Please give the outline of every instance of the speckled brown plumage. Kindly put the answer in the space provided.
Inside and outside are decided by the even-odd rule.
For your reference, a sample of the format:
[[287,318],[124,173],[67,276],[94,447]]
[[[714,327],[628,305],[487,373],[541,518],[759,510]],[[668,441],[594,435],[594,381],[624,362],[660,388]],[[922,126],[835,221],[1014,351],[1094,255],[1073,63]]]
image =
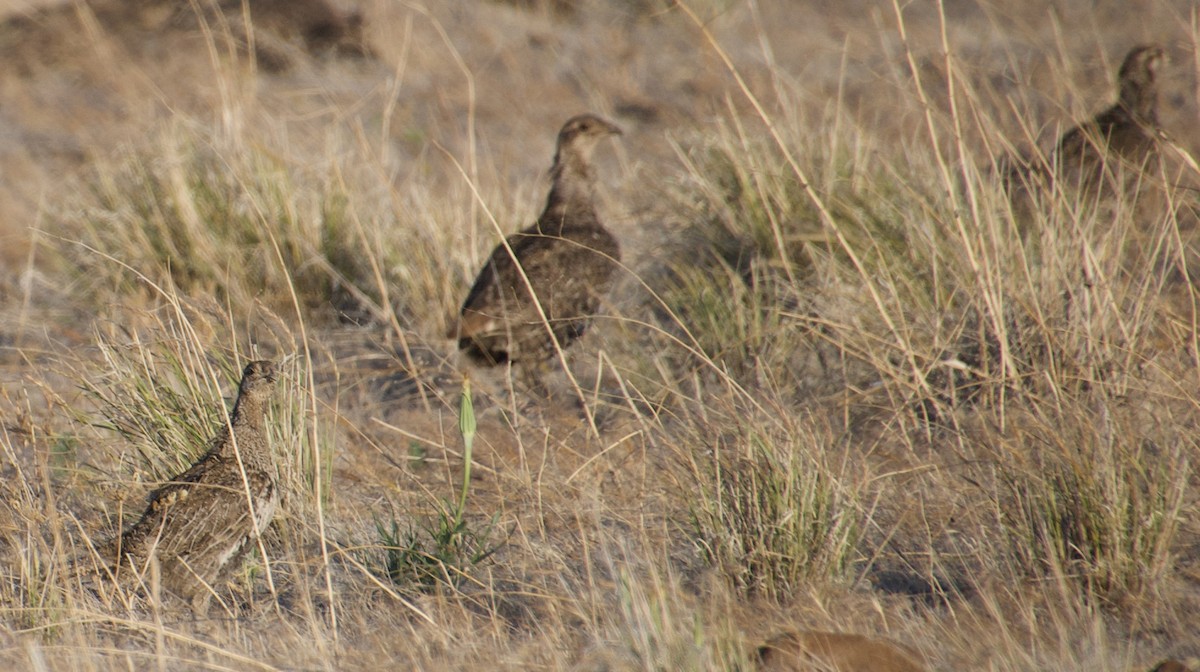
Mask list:
[[[558,135],[556,153],[551,173],[553,183],[543,212],[535,224],[507,238],[507,245],[497,245],[476,279],[447,337],[458,339],[459,348],[479,364],[525,363],[534,367],[554,356],[555,348],[537,309],[539,302],[560,346],[565,347],[584,334],[612,282],[620,252],[618,242],[599,220],[594,205],[594,178],[589,160],[600,139],[621,133],[616,126],[593,115],[581,115],[568,120]],[[528,279],[528,286],[519,273],[518,263]]]
[[1052,156],[1059,179],[1069,186],[1091,187],[1105,180],[1115,187],[1124,187],[1115,180],[1120,170],[1128,173],[1125,183],[1136,181],[1139,172],[1147,168],[1158,155],[1159,144],[1157,71],[1165,59],[1165,52],[1157,46],[1138,46],[1129,52],[1120,68],[1118,77],[1120,90],[1118,101],[1088,122],[1070,130],[1059,141]]
[[256,531],[260,533],[268,526],[281,499],[265,425],[265,412],[277,377],[274,363],[257,360],[246,365],[228,427],[221,428],[210,449],[193,466],[152,493],[142,518],[121,536],[116,556],[120,561],[119,574],[132,571],[135,576],[145,576],[152,556],[158,559],[164,591],[190,601],[197,614],[205,614],[212,590],[235,569],[252,546]]

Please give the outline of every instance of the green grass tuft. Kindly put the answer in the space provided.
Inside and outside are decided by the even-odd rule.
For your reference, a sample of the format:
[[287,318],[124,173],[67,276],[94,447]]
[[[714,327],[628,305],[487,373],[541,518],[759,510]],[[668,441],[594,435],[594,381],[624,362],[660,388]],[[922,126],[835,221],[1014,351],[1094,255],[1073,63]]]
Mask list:
[[712,446],[712,458],[692,465],[697,491],[691,501],[691,535],[705,560],[739,591],[784,600],[806,581],[836,581],[844,577],[853,558],[859,532],[858,508],[821,458],[817,457],[823,448],[816,436],[805,432],[788,437],[774,437],[752,430]]

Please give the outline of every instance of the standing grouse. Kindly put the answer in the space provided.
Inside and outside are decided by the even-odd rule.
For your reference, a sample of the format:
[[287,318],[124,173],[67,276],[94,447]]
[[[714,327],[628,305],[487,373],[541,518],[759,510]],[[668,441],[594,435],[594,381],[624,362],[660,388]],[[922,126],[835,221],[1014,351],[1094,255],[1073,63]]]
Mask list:
[[604,295],[610,287],[620,255],[618,242],[599,220],[594,205],[594,177],[589,159],[601,139],[622,133],[618,127],[594,115],[586,114],[570,118],[559,132],[551,174],[552,185],[543,213],[533,225],[511,236],[495,248],[473,284],[447,337],[457,338],[459,348],[481,365],[520,364],[534,387],[540,387],[538,371],[556,353],[556,346],[565,347],[584,334]]
[[140,520],[121,536],[116,556],[122,572],[131,570],[138,576],[144,576],[153,557],[158,559],[164,591],[190,601],[196,615],[205,615],[213,589],[235,569],[270,522],[280,502],[280,490],[267,438],[265,415],[277,375],[276,366],[270,361],[253,361],[245,367],[228,426],[221,429],[211,447],[193,466],[150,494],[149,503]]
[[[1138,181],[1141,172],[1157,157],[1161,132],[1158,125],[1158,94],[1155,75],[1165,59],[1165,52],[1157,46],[1138,46],[1129,51],[1119,71],[1119,98],[1115,104],[1088,122],[1070,130],[1058,141],[1053,158],[1059,175],[1068,186],[1095,187],[1102,181],[1110,181],[1111,186],[1122,190]],[[1123,180],[1116,180],[1120,171],[1129,171]]]

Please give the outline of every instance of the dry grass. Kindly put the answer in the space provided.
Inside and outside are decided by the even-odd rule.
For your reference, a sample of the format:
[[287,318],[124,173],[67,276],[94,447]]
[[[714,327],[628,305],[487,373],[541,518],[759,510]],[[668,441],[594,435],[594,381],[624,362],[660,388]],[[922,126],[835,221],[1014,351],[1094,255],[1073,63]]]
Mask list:
[[[6,168],[0,379],[3,555],[0,659],[20,669],[752,669],[755,648],[779,630],[844,631],[891,638],[920,651],[934,669],[1147,669],[1156,658],[1199,656],[1200,548],[1193,464],[1200,458],[1196,273],[1196,41],[1186,3],[1142,2],[1137,22],[1107,4],[973,6],[701,2],[669,7],[647,2],[481,3],[472,10],[381,1],[360,3],[377,60],[346,61],[291,51],[267,73],[250,61],[244,34],[220,22],[147,36],[99,11],[41,16],[42,31],[0,44],[25,49],[0,88],[0,164]],[[471,371],[439,336],[487,250],[539,210],[556,127],[583,108],[613,117],[627,129],[623,144],[598,156],[606,219],[623,242],[626,271],[592,332],[570,351],[547,400],[526,400],[502,372]],[[273,444],[289,496],[245,571],[221,590],[231,608],[208,620],[92,582],[79,569],[142,510],[144,493],[191,461],[216,429],[245,359],[281,358],[289,371],[272,414]],[[1171,51],[1162,118],[1177,142],[1138,198],[1052,191],[1013,205],[992,165],[1001,153],[1046,151],[1062,127],[1108,104],[1114,67],[1129,45],[1151,39]],[[464,376],[474,382],[470,417],[460,407]]]

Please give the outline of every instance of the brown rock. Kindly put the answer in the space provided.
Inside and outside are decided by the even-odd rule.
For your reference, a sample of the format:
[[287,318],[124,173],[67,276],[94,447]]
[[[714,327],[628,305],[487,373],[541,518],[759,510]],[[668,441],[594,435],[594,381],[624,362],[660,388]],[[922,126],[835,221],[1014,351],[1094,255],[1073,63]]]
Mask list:
[[924,672],[925,668],[918,662],[922,657],[910,648],[890,640],[856,634],[814,631],[797,631],[776,635],[759,648],[759,669],[768,672]]
[[1165,660],[1154,667],[1150,672],[1191,672],[1191,668],[1181,662],[1174,660]]

